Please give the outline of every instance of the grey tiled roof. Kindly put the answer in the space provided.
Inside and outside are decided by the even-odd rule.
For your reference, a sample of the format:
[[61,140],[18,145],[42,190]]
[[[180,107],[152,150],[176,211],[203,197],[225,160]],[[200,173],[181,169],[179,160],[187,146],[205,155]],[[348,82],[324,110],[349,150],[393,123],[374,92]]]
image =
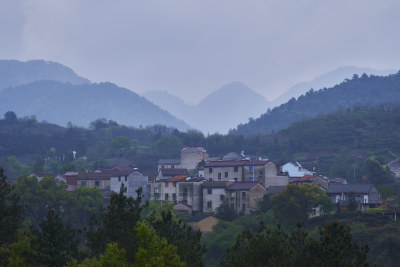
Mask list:
[[267,188],[267,191],[268,195],[273,195],[286,188],[286,186],[271,186]]
[[189,175],[188,171],[187,169],[179,168],[163,168],[159,170],[161,172],[163,176],[174,176],[185,175]]
[[253,160],[255,161],[247,160],[237,160],[225,161],[221,160],[219,161],[210,161],[204,165],[205,168],[212,167],[221,167],[240,166],[262,166],[271,161],[267,160]]
[[158,165],[163,165],[161,164],[170,165],[180,165],[181,161],[180,159],[159,159],[158,161]]
[[358,193],[368,193],[374,189],[374,185],[372,184],[330,184],[328,188],[326,189],[326,193],[351,193],[349,192]]
[[227,190],[249,190],[258,184],[260,183],[254,182],[236,182],[227,187]]

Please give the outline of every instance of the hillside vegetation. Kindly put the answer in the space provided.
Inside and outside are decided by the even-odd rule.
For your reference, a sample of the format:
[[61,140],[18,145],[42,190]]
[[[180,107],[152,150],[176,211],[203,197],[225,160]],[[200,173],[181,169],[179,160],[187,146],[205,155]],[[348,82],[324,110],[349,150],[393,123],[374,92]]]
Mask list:
[[352,79],[347,79],[342,83],[331,88],[324,88],[317,91],[311,90],[297,99],[293,98],[286,103],[267,112],[256,119],[251,119],[248,123],[238,125],[236,129],[229,131],[233,134],[237,133],[247,135],[260,133],[261,134],[270,133],[287,127],[294,122],[299,121],[305,118],[312,118],[322,114],[333,112],[340,108],[344,109],[356,106],[371,106],[389,102],[400,102],[400,72],[387,76],[368,76],[364,73],[361,77],[354,75]]

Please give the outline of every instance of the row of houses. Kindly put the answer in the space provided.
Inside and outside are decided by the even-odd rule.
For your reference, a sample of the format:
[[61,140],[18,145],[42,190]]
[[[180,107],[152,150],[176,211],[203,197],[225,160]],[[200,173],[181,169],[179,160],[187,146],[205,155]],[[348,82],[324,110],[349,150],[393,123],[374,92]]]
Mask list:
[[[188,214],[203,212],[215,212],[225,200],[239,214],[251,214],[257,210],[257,201],[267,194],[272,195],[283,189],[289,184],[298,184],[309,183],[317,185],[324,190],[333,202],[345,205],[349,200],[350,195],[362,204],[363,209],[380,204],[380,198],[379,193],[373,185],[347,185],[346,180],[341,178],[331,179],[316,174],[305,169],[298,163],[289,162],[281,167],[269,160],[256,157],[246,157],[243,152],[238,154],[232,152],[224,156],[221,160],[211,159],[203,148],[196,147],[181,149],[181,159],[161,159],[158,163],[158,173],[154,175],[144,175],[136,169],[129,166],[116,166],[110,169],[100,169],[93,172],[70,172],[57,176],[55,180],[67,182],[68,188],[71,192],[77,187],[97,187],[102,190],[105,196],[109,196],[111,192],[119,192],[124,184],[124,194],[131,197],[137,198],[136,189],[142,188],[143,200],[170,201],[174,203],[176,211]],[[35,173],[38,178],[46,176],[42,173]],[[193,175],[193,170],[196,170],[196,175]],[[190,168],[181,168],[185,166]]]

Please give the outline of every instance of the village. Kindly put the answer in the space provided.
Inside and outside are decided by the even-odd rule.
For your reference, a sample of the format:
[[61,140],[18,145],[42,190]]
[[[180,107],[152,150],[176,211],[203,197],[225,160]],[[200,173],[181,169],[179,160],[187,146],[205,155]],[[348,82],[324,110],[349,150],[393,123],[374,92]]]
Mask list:
[[[271,196],[286,188],[287,184],[301,185],[306,183],[316,185],[323,190],[333,203],[341,209],[346,210],[351,198],[356,201],[358,210],[364,210],[377,207],[381,204],[380,194],[373,184],[348,184],[345,178],[329,178],[303,168],[298,162],[289,162],[280,166],[268,159],[231,152],[221,158],[210,158],[203,147],[183,147],[180,159],[158,159],[157,174],[144,175],[138,169],[125,165],[118,165],[110,169],[99,169],[92,172],[69,172],[55,176],[51,173],[32,173],[31,176],[35,176],[40,180],[47,176],[54,177],[58,183],[62,181],[66,183],[69,191],[73,191],[78,187],[84,187],[89,188],[96,187],[100,189],[103,195],[105,205],[109,202],[112,193],[119,193],[121,189],[126,196],[136,198],[138,189],[142,187],[142,203],[149,201],[170,202],[174,204],[174,213],[188,217],[187,223],[195,229],[199,229],[203,232],[209,232],[218,220],[213,216],[225,200],[238,215],[248,215],[257,212],[258,207],[257,203],[266,195]],[[316,216],[320,215],[319,207],[315,207],[309,216]]]

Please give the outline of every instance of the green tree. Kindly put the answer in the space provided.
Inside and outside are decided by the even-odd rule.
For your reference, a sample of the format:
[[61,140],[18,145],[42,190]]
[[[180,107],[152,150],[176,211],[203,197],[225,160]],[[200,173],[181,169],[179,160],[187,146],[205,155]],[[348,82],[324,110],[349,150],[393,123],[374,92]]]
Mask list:
[[43,172],[44,170],[44,163],[42,158],[41,157],[37,157],[32,167],[32,171],[35,172]]
[[397,195],[393,186],[385,185],[377,185],[376,187],[378,190],[380,194],[381,198],[384,201],[382,202],[386,202],[389,198],[397,196]]
[[109,243],[106,248],[105,253],[98,258],[97,257],[91,258],[86,258],[82,263],[78,264],[78,262],[74,259],[66,264],[65,267],[99,267],[97,266],[106,267],[128,267],[132,265],[127,262],[126,255],[126,251],[123,249],[119,249],[117,243]]
[[257,202],[257,207],[260,212],[266,212],[270,210],[271,206],[271,200],[269,195],[267,194],[265,195],[264,195],[262,199]]
[[322,189],[315,185],[308,184],[304,184],[299,186],[289,184],[286,188],[280,191],[272,197],[271,204],[274,217],[279,222],[291,225],[295,225],[298,221],[303,224],[307,222],[309,215],[314,207],[316,207],[324,203],[324,198],[328,198]]
[[147,222],[143,221],[144,222],[138,222],[135,228],[137,232],[138,240],[138,250],[135,255],[135,266],[141,267],[144,266],[148,267],[155,266],[187,266],[180,259],[177,253],[177,248],[173,245],[168,243],[166,238],[161,238],[157,235],[156,231],[149,226]]
[[202,257],[203,254],[206,250],[205,246],[201,243],[201,232],[193,232],[191,228],[186,225],[181,219],[176,217],[172,209],[174,205],[168,204],[164,204],[149,212],[146,219],[155,230],[160,237],[165,237],[168,242],[169,243],[177,247],[179,256],[183,262],[184,262],[189,266],[203,266]]
[[231,221],[237,217],[237,214],[235,210],[230,206],[228,200],[226,199],[224,199],[220,206],[216,209],[217,215],[220,219]]
[[109,206],[98,214],[97,219],[93,224],[90,229],[87,236],[88,244],[95,255],[99,255],[104,252],[107,244],[117,242],[121,248],[125,249],[129,262],[135,262],[133,257],[137,248],[136,232],[134,230],[135,225],[140,218],[142,207],[140,206],[141,202],[142,188],[137,189],[138,197],[135,199],[124,195],[124,186],[122,186],[119,194],[112,193]]
[[389,173],[385,166],[381,165],[379,161],[375,159],[371,158],[366,160],[364,168],[364,172],[368,180],[369,181],[374,184],[380,184],[385,183],[388,181],[389,177]]
[[171,135],[173,136],[163,136],[154,143],[152,147],[155,154],[160,158],[169,158],[178,157],[183,146],[182,142],[181,141],[178,137]]
[[2,167],[0,167],[0,246],[11,243],[14,239],[17,228],[18,230],[20,220],[22,216],[23,208],[19,203],[19,196],[14,189],[14,186],[13,186],[7,182],[7,178],[4,174]]
[[135,153],[136,147],[133,146],[130,141],[126,136],[119,136],[115,138],[114,138],[111,143],[111,154],[115,156],[127,155],[131,155]]
[[32,232],[29,228],[29,223],[24,223],[24,225],[18,232],[18,239],[7,248],[0,248],[0,259],[3,259],[3,262],[0,261],[0,265],[4,266],[17,267],[21,267],[36,266],[40,264],[37,262],[38,254],[37,256],[38,247],[37,238]]
[[275,230],[261,223],[256,234],[246,229],[237,238],[233,245],[228,249],[228,253],[221,265],[224,266],[369,266],[367,258],[368,246],[360,246],[357,242],[353,241],[350,230],[335,222],[320,229],[320,237],[316,239],[309,237],[307,233],[299,227],[289,234],[282,230],[279,225]]
[[41,266],[62,266],[72,259],[77,256],[77,251],[78,241],[75,237],[76,231],[68,225],[65,225],[61,217],[52,210],[49,210],[46,217],[39,225],[39,229],[35,230],[34,232],[37,237],[38,251],[37,249],[38,256],[37,260]]
[[318,254],[317,252],[318,257],[317,266],[369,266],[367,258],[367,254],[369,250],[368,245],[359,245],[357,242],[353,241],[352,235],[350,229],[345,227],[337,222],[333,222],[320,230],[320,240],[317,248]]

